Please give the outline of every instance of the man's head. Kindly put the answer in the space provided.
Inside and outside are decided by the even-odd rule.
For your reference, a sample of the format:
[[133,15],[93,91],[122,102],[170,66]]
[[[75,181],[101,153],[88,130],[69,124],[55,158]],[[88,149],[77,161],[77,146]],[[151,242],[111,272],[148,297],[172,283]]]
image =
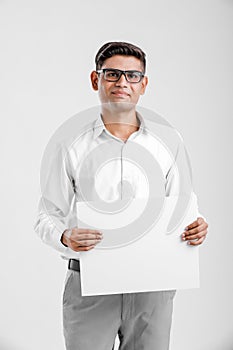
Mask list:
[[126,102],[133,106],[137,104],[140,95],[144,94],[148,80],[145,74],[146,65],[145,54],[142,50],[133,44],[122,42],[109,42],[102,46],[97,53],[95,58],[96,70],[91,73],[92,88],[98,92],[101,103],[118,102]]

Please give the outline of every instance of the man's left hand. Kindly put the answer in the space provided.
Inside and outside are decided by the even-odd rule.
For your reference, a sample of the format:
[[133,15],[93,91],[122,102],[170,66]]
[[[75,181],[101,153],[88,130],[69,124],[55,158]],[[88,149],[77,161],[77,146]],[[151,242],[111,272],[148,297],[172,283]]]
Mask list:
[[208,225],[203,218],[199,217],[196,220],[185,228],[185,230],[182,235],[182,240],[187,242],[189,245],[193,245],[194,246],[202,244],[205,239],[206,238]]

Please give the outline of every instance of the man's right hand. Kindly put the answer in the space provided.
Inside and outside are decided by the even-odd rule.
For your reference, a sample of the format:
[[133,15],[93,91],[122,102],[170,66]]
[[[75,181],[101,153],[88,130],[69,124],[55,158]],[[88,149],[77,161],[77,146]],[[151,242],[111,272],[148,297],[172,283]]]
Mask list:
[[103,236],[101,232],[97,230],[86,229],[84,228],[80,228],[74,227],[76,228],[69,229],[64,231],[61,238],[61,242],[65,245],[69,247],[71,249],[77,252],[82,251],[88,251],[94,248],[97,244],[101,242]]

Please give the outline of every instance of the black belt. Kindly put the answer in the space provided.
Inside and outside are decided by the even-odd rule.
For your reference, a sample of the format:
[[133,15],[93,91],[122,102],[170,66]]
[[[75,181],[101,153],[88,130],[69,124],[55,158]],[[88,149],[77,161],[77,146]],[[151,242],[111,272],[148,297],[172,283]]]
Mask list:
[[71,259],[69,259],[68,268],[68,269],[76,271],[78,271],[79,273],[80,269],[80,264],[79,260]]

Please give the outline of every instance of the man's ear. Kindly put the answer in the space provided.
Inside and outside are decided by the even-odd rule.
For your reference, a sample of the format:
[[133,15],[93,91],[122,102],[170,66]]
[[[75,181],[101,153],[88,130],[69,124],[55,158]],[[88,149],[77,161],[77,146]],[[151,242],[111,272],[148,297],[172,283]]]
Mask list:
[[96,91],[98,90],[98,75],[96,71],[92,71],[90,76],[93,89]]
[[141,91],[140,93],[142,96],[145,92],[148,82],[148,78],[149,77],[145,76],[142,81]]

